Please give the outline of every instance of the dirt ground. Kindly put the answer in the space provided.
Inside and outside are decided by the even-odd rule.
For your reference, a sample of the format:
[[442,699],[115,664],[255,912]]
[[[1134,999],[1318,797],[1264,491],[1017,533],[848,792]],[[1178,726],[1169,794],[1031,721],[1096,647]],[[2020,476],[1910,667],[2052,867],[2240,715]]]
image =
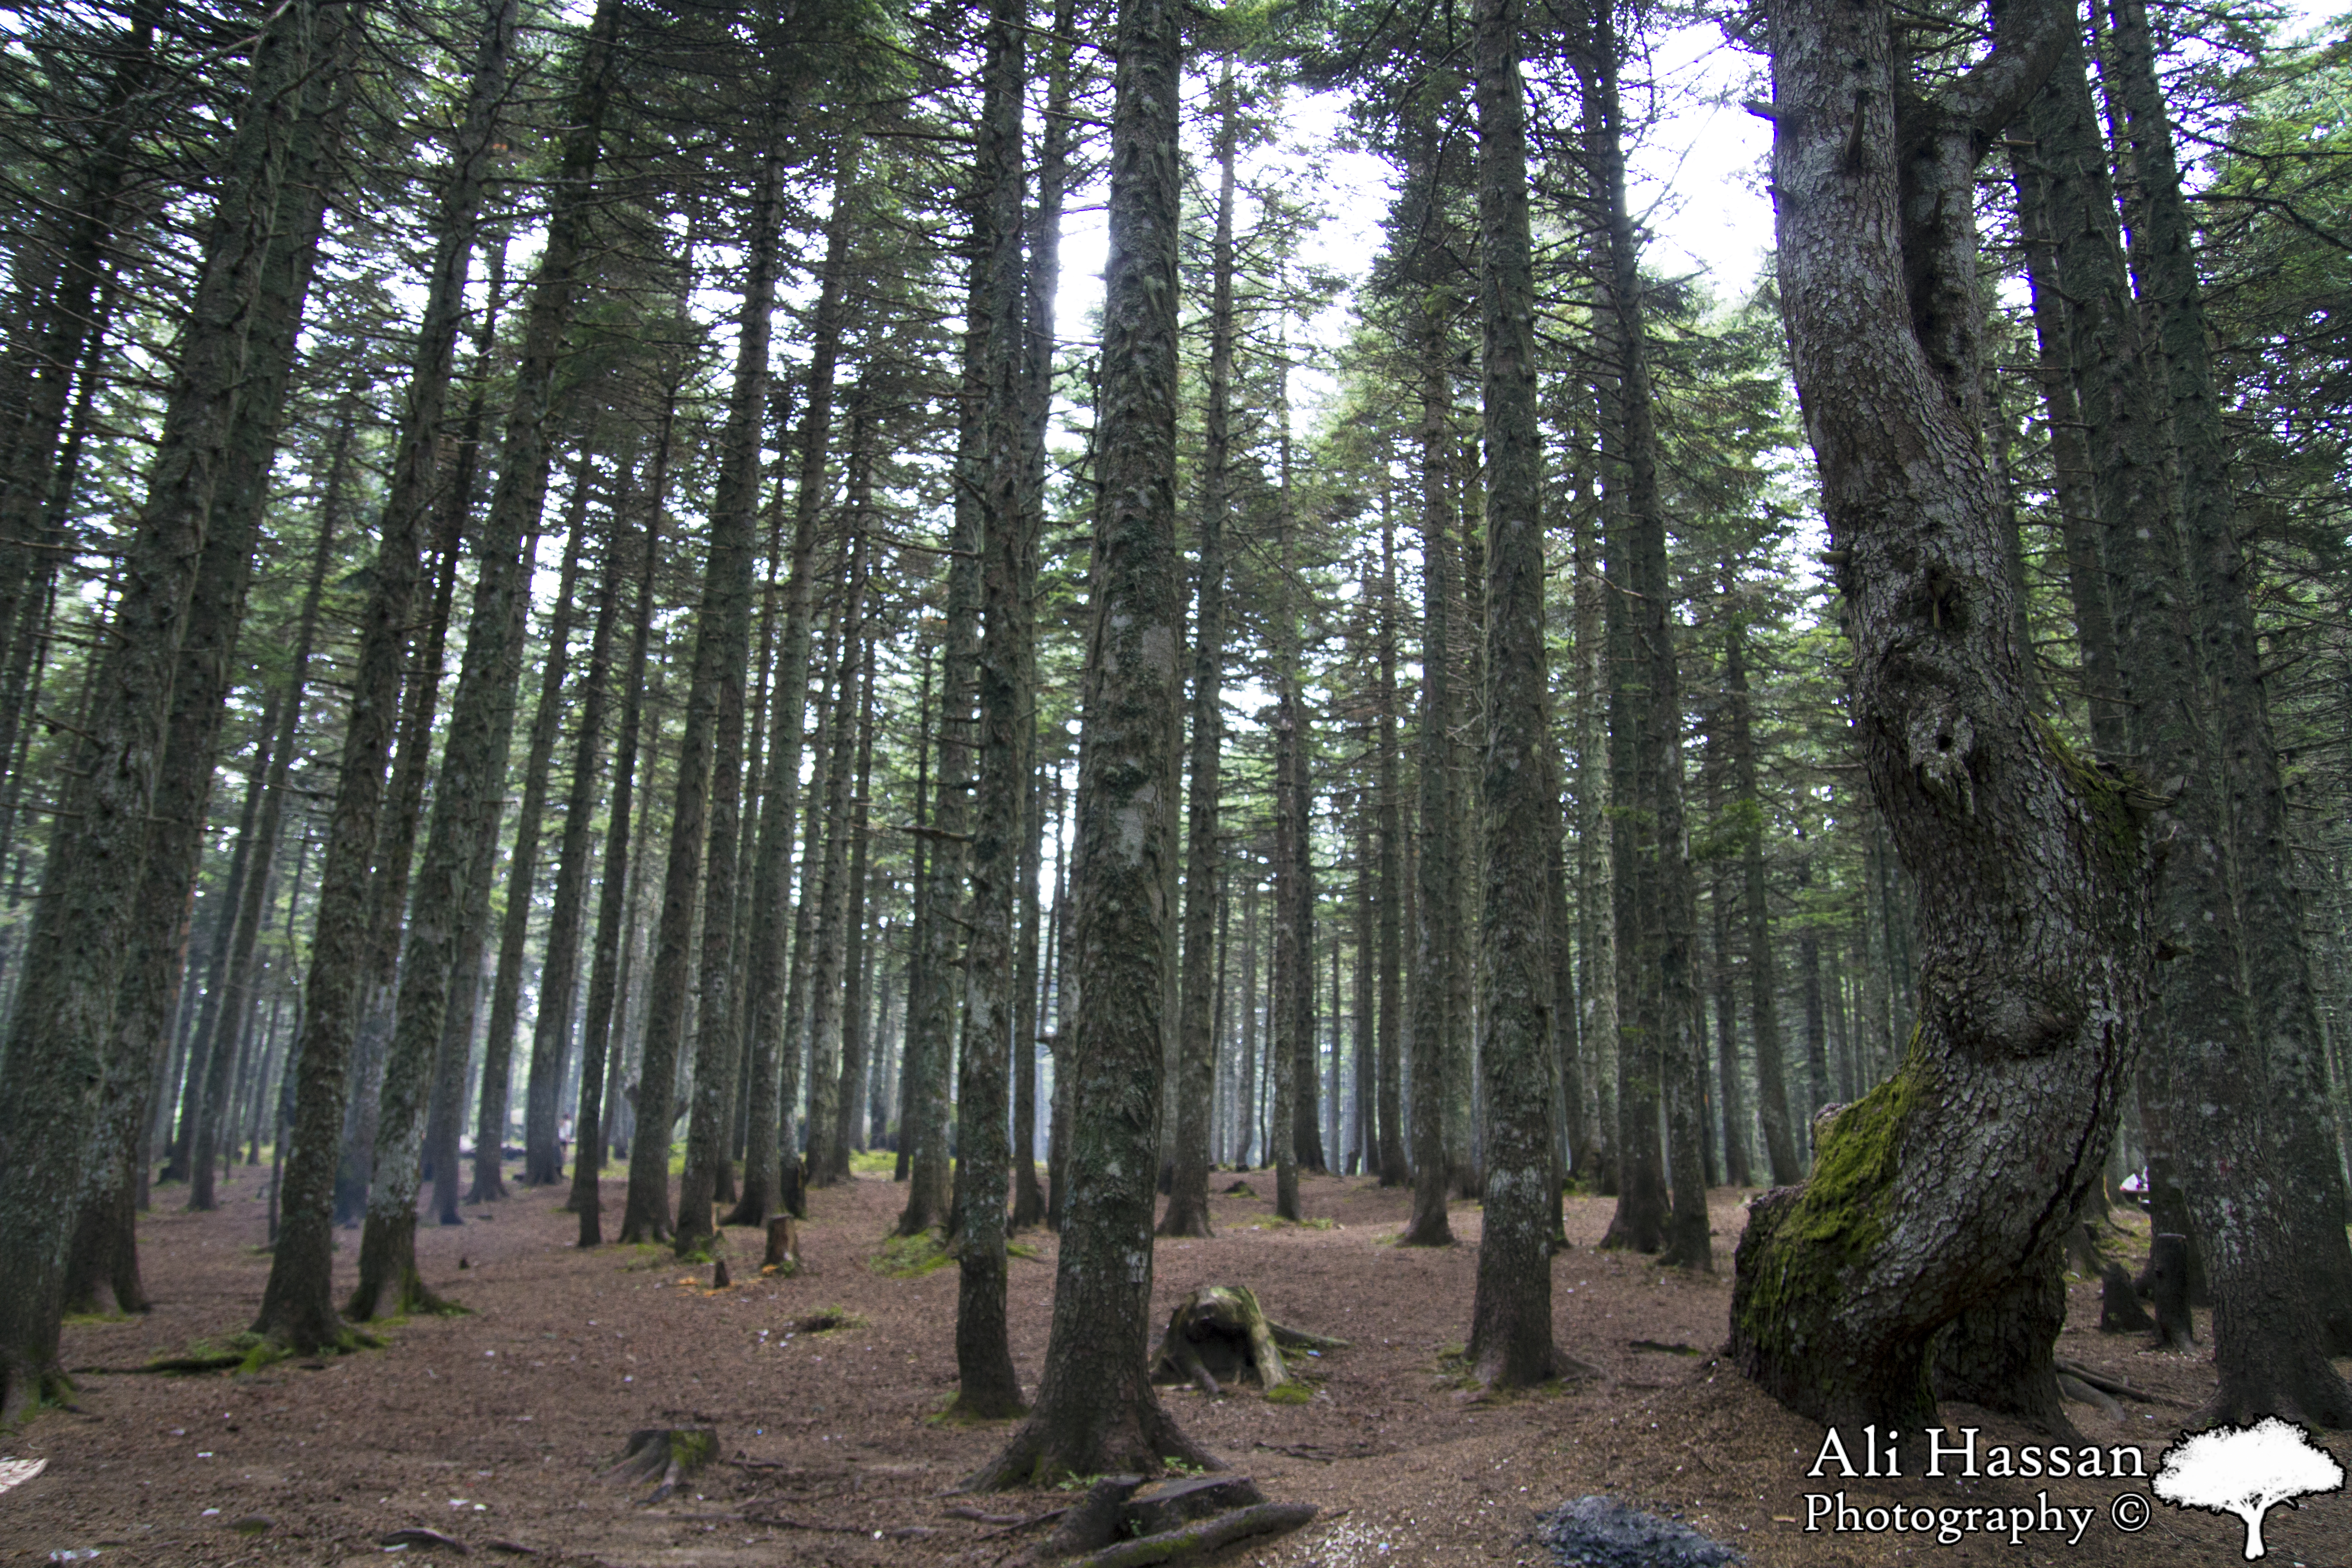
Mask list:
[[[737,1284],[719,1293],[661,1249],[575,1250],[559,1188],[468,1209],[465,1226],[419,1230],[424,1275],[470,1313],[391,1324],[381,1350],[241,1373],[153,1376],[142,1363],[246,1328],[266,1277],[263,1207],[251,1172],[240,1170],[220,1211],[188,1215],[167,1188],[141,1235],[155,1310],[133,1321],[76,1321],[65,1333],[79,1408],[47,1414],[0,1448],[48,1461],[46,1473],[0,1496],[0,1560],[138,1564],[360,1563],[448,1548],[383,1546],[387,1532],[422,1525],[484,1552],[523,1548],[551,1565],[1008,1563],[1045,1532],[1027,1521],[1070,1500],[1066,1491],[959,1497],[952,1489],[1001,1445],[1005,1428],[934,1424],[952,1391],[954,1268],[897,1278],[873,1267],[900,1193],[879,1176],[814,1194],[799,1275],[761,1278],[756,1237],[730,1233]],[[1295,1534],[1233,1548],[1213,1561],[1286,1567],[1554,1563],[1531,1532],[1540,1513],[1596,1492],[1683,1521],[1766,1564],[2190,1564],[2241,1561],[2237,1521],[2160,1505],[2136,1533],[2147,1481],[2095,1479],[1923,1479],[1927,1436],[1904,1434],[1901,1479],[1811,1479],[1824,1431],[1780,1409],[1718,1361],[1745,1192],[1715,1194],[1717,1272],[1696,1276],[1596,1249],[1612,1201],[1573,1199],[1555,1279],[1559,1341],[1604,1375],[1566,1391],[1481,1399],[1441,1364],[1468,1332],[1479,1218],[1475,1205],[1456,1205],[1452,1249],[1397,1249],[1407,1198],[1362,1179],[1307,1179],[1307,1227],[1276,1226],[1268,1197],[1218,1195],[1213,1239],[1159,1244],[1154,1316],[1198,1285],[1251,1284],[1275,1319],[1352,1342],[1309,1364],[1315,1395],[1301,1405],[1168,1390],[1179,1423],[1277,1500],[1318,1503],[1320,1516]],[[2187,1406],[2210,1389],[2210,1363],[2095,1333],[2096,1285],[2077,1280],[2062,1353],[2180,1403],[2126,1405],[2121,1421],[2072,1405],[2086,1443],[2137,1446],[2152,1475]],[[635,1427],[715,1425],[723,1458],[673,1500],[652,1508],[600,1478]],[[2273,1562],[2352,1564],[2352,1495],[2273,1509],[2264,1528]],[[1015,1363],[1034,1386],[1048,1333],[1054,1242],[1033,1234],[1013,1268],[1010,1311]],[[1966,1406],[1948,1406],[1949,1427],[1979,1426],[1979,1468],[2040,1438]],[[811,1332],[802,1324],[834,1308],[849,1326]],[[1865,1434],[1843,1433],[1857,1468],[1866,1463]],[[357,1237],[345,1234],[339,1267],[353,1267]]]

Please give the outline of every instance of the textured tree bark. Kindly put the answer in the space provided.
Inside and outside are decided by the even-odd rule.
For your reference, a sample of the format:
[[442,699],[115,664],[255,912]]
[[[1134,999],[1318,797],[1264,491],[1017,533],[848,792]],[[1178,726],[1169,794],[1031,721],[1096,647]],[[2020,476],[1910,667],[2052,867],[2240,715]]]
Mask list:
[[206,535],[208,511],[230,443],[249,335],[293,139],[324,89],[337,78],[348,8],[330,4],[291,6],[260,32],[253,83],[222,165],[219,191],[144,500],[127,543],[119,596],[54,833],[6,1037],[0,1108],[0,1274],[11,1286],[0,1298],[0,1423],[14,1424],[62,1379],[57,1363],[64,1268],[79,1211],[94,1191],[57,1192],[61,1172],[86,1176],[88,1145],[100,1111],[161,756],[166,743],[170,697]]
[[1010,1161],[1006,1130],[1013,1039],[1016,892],[1034,729],[1034,619],[1030,604],[1036,566],[1020,487],[1026,454],[1016,376],[1020,363],[1022,152],[1019,115],[1026,73],[1022,27],[1026,0],[993,0],[986,28],[982,110],[978,131],[972,329],[978,333],[983,392],[977,469],[984,625],[978,665],[978,780],[970,857],[971,894],[958,1111],[957,1234],[960,1272],[955,1337],[959,1382],[955,1408],[975,1418],[998,1418],[1021,1413],[1020,1385],[1011,1360],[1005,1317],[1005,1199]]
[[474,67],[465,118],[452,145],[451,175],[438,212],[426,299],[400,424],[347,714],[335,805],[328,833],[299,1037],[294,1049],[294,1111],[278,1186],[279,1231],[255,1331],[307,1353],[347,1340],[331,1301],[332,1223],[352,1049],[365,996],[363,968],[378,937],[369,920],[372,877],[389,751],[399,708],[401,664],[418,575],[425,510],[435,475],[435,456],[497,114],[503,97],[517,7],[503,5],[489,19]]
[[[666,493],[677,390],[672,386],[644,488],[645,526],[635,533],[635,554],[616,546],[617,562],[608,563],[608,573],[634,564],[638,574],[615,753],[589,983],[582,1029],[583,1065],[569,1207],[579,1215],[579,1247],[595,1247],[602,1242],[602,1206],[598,1184],[613,1127],[605,1109],[617,1072],[618,1031],[614,1026],[624,976],[633,830],[634,793],[642,732],[663,506]],[[615,511],[625,515],[628,500],[624,496]]]
[[[1900,90],[1890,8],[1877,0],[1780,0],[1771,17],[1781,289],[1801,403],[1819,465],[1853,643],[1853,710],[1874,794],[1904,862],[1919,873],[1919,1019],[1896,1074],[1835,1118],[1821,1137],[1811,1180],[1757,1205],[1739,1250],[1731,1348],[1747,1373],[1793,1409],[1825,1422],[1932,1423],[1931,1350],[1938,1331],[1964,1312],[2008,1307],[2031,1260],[2061,1239],[2104,1162],[2147,966],[2142,830],[2116,784],[2070,756],[2032,709],[2011,613],[2001,501],[1966,418],[1965,395],[1938,377],[1949,350],[1919,341],[1906,269],[1925,250],[1973,268],[1974,245],[1930,229],[1908,248],[1895,110]],[[1931,123],[1961,125],[1979,151],[2038,86],[2049,57],[2005,28],[1990,57],[1936,101]],[[1965,159],[1938,165],[1956,179],[1973,167]]]
[[1170,1197],[1158,1234],[1171,1237],[1207,1237],[1212,1233],[1208,1205],[1210,1077],[1214,1056],[1212,1019],[1218,821],[1220,810],[1225,558],[1223,530],[1230,509],[1230,426],[1235,322],[1234,310],[1235,156],[1238,106],[1230,58],[1221,66],[1214,147],[1220,182],[1211,258],[1211,344],[1197,529],[1200,560],[1192,663],[1182,980],[1179,1028],[1175,1159]]
[[[503,1150],[508,1125],[512,1047],[518,1026],[526,944],[538,877],[539,854],[552,757],[562,710],[595,445],[593,427],[583,441],[563,525],[565,544],[527,750],[515,838],[509,863],[509,891],[500,926],[498,960],[482,1064],[472,1184],[465,1201],[482,1204],[504,1198]],[[542,1009],[567,1005],[571,994],[549,991],[542,961],[540,1005]]]
[[1545,637],[1541,437],[1536,406],[1534,297],[1517,0],[1477,0],[1473,17],[1477,126],[1481,355],[1486,483],[1485,751],[1482,774],[1485,894],[1480,938],[1479,1046],[1486,1116],[1484,1215],[1468,1358],[1487,1387],[1519,1387],[1551,1379],[1565,1370],[1552,1337],[1551,1195],[1557,1190],[1551,1139],[1549,856],[1528,851],[1554,837]]
[[[757,566],[760,451],[769,397],[770,346],[782,219],[782,187],[786,161],[774,97],[769,96],[759,136],[763,160],[745,227],[746,276],[735,370],[711,509],[708,587],[697,636],[708,641],[717,705],[710,823],[703,877],[704,914],[691,1110],[676,1237],[681,1257],[708,1246],[715,1237],[713,1205],[730,1161],[735,1079],[740,1050],[740,983],[734,965],[737,921],[750,922],[749,903],[737,893],[744,809],[740,778],[745,723],[744,672],[751,654],[751,604]],[[698,641],[698,680],[704,654]]]
[[1003,1453],[971,1479],[988,1489],[1075,1475],[1157,1471],[1165,1457],[1214,1465],[1174,1427],[1149,1382],[1147,1354],[1168,951],[1174,936],[1166,880],[1176,849],[1171,788],[1178,728],[1181,592],[1174,521],[1181,51],[1177,8],[1166,0],[1122,0],[1118,9],[1098,467],[1097,556],[1086,679],[1074,892],[1079,905],[1072,942],[1078,1004],[1068,1062],[1074,1084],[1069,1198],[1057,1268],[1053,1326],[1036,1405]]
[[523,542],[538,529],[551,458],[550,405],[578,285],[612,74],[614,19],[605,23],[600,9],[572,94],[547,237],[532,283],[513,396],[503,432],[498,481],[479,534],[473,610],[403,950],[394,1027],[380,1099],[374,1174],[362,1240],[361,1277],[349,1310],[356,1318],[425,1300],[414,1268],[414,1183],[424,1084],[442,1033],[465,900],[462,893],[483,835],[494,832],[511,735],[519,601],[527,596]]

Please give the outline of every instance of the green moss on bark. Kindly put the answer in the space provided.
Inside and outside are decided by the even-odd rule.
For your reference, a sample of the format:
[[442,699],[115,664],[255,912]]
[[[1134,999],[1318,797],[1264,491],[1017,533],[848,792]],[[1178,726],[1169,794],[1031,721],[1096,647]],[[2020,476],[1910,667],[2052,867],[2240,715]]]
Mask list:
[[[1906,1126],[1921,1100],[1916,1063],[1906,1068],[1836,1116],[1822,1136],[1811,1177],[1800,1187],[1780,1189],[1757,1201],[1740,1248],[1732,1312],[1733,1345],[1746,1370],[1790,1407],[1816,1415],[1824,1406],[1829,1376],[1805,1372],[1823,1347],[1802,1344],[1804,1326],[1817,1319],[1819,1303],[1845,1294],[1851,1271],[1864,1265],[1884,1241]],[[1932,1410],[1932,1395],[1923,1384],[1919,1395]]]

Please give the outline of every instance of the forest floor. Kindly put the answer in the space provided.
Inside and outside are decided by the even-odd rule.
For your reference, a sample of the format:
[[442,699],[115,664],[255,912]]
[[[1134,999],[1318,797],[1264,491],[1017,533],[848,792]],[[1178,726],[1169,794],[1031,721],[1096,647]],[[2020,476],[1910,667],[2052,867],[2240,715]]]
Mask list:
[[[528,1561],[563,1565],[1008,1563],[1046,1531],[1013,1525],[1071,1500],[1067,1491],[957,1497],[950,1489],[996,1451],[1006,1428],[938,1424],[953,1387],[954,1268],[898,1277],[875,1268],[902,1191],[877,1175],[814,1194],[798,1275],[762,1278],[753,1234],[729,1234],[736,1285],[720,1292],[660,1248],[575,1249],[560,1187],[467,1208],[467,1225],[418,1231],[426,1280],[471,1311],[386,1325],[383,1349],[243,1373],[153,1376],[142,1363],[247,1328],[268,1269],[257,1173],[241,1168],[217,1212],[187,1214],[167,1188],[142,1226],[145,1277],[159,1304],[138,1320],[70,1323],[65,1353],[79,1382],[77,1408],[46,1414],[0,1448],[48,1460],[46,1473],[0,1496],[0,1560],[180,1564],[384,1563],[386,1533],[422,1525],[483,1550],[529,1548]],[[1714,1194],[1717,1271],[1693,1275],[1597,1247],[1613,1201],[1571,1199],[1555,1288],[1559,1342],[1603,1374],[1563,1390],[1483,1399],[1444,1363],[1468,1331],[1480,1214],[1457,1203],[1450,1249],[1397,1249],[1407,1196],[1363,1179],[1310,1178],[1301,1184],[1307,1226],[1276,1226],[1266,1197],[1217,1195],[1214,1238],[1158,1245],[1154,1326],[1186,1292],[1209,1282],[1252,1285],[1275,1320],[1351,1342],[1310,1363],[1307,1403],[1166,1390],[1176,1420],[1273,1499],[1320,1505],[1305,1530],[1228,1550],[1215,1563],[1330,1568],[1395,1564],[1552,1564],[1533,1533],[1540,1514],[1592,1493],[1677,1519],[1765,1564],[2190,1564],[2240,1561],[2236,1520],[2158,1505],[2139,1533],[2120,1530],[2146,1480],[1921,1479],[1927,1438],[1904,1435],[1901,1479],[1811,1479],[1824,1430],[1785,1412],[1719,1361],[1745,1192]],[[2126,1405],[2122,1420],[2070,1405],[2086,1443],[2137,1446],[2151,1474],[2183,1415],[2213,1386],[2207,1353],[2161,1354],[2096,1331],[2096,1283],[2074,1280],[2063,1354],[2181,1403]],[[657,1507],[600,1479],[635,1427],[715,1425],[721,1459]],[[2280,1564],[2352,1564],[2352,1493],[2270,1511],[2265,1534]],[[1053,1237],[1026,1234],[1010,1277],[1013,1355],[1033,1386],[1045,1352],[1055,1274]],[[1968,1406],[1947,1406],[1949,1426],[1979,1426],[1979,1462],[2044,1439]],[[1871,1509],[1950,1509],[1961,1536],[1870,1531]],[[2027,1529],[1983,1532],[1992,1507],[2026,1510]],[[831,1310],[847,1323],[821,1332],[801,1325]],[[607,1226],[619,1211],[619,1180],[605,1184]],[[345,1234],[338,1273],[354,1267],[356,1237]],[[1844,1433],[1856,1466],[1865,1463],[1864,1435]]]

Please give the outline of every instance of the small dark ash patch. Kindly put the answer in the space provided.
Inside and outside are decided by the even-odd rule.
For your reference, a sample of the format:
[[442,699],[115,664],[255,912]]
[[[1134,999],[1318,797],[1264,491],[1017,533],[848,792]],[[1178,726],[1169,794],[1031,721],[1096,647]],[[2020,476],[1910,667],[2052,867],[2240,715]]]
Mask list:
[[1702,1535],[1688,1526],[1631,1508],[1613,1500],[1597,1495],[1580,1498],[1543,1517],[1536,1537],[1549,1549],[1562,1568],[1712,1568],[1746,1560],[1737,1549]]

